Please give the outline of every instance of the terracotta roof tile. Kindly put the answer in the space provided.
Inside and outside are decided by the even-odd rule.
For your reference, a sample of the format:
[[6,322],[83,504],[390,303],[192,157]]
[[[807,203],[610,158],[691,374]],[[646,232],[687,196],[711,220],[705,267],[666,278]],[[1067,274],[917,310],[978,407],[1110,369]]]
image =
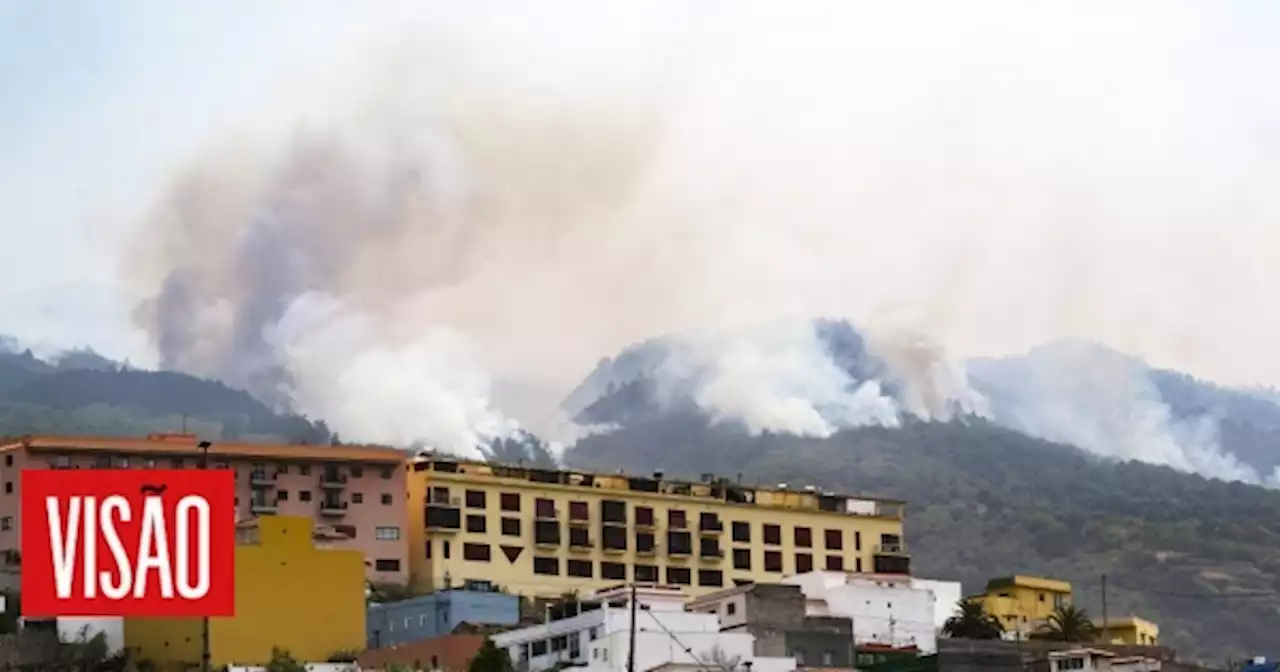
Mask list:
[[417,664],[425,669],[431,666],[434,656],[436,665],[439,669],[453,672],[466,670],[471,660],[483,644],[485,639],[484,635],[466,634],[449,634],[396,646],[368,650],[358,655],[360,667],[382,669],[393,662],[411,666]]

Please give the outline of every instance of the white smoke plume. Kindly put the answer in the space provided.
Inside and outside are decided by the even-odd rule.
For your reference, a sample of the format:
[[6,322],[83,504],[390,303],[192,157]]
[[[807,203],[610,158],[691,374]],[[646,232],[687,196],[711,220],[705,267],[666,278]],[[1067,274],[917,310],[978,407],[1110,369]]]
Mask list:
[[[899,389],[900,410],[928,419],[988,411],[951,361],[963,355],[1007,352],[1080,332],[1164,364],[1235,381],[1280,373],[1263,355],[1280,336],[1280,317],[1268,309],[1280,244],[1273,224],[1280,205],[1267,177],[1280,174],[1280,95],[1270,81],[1277,43],[1252,37],[1238,18],[1177,1],[1093,7],[1006,3],[982,13],[947,2],[921,7],[879,3],[688,3],[549,9],[455,9],[436,21],[430,10],[348,50],[332,35],[306,79],[281,90],[307,90],[306,100],[253,100],[253,108],[297,114],[291,133],[215,141],[220,149],[194,157],[160,193],[129,254],[128,277],[154,296],[137,313],[167,367],[220,378],[282,405],[324,416],[351,438],[428,441],[465,452],[477,438],[522,424],[542,433],[560,421],[558,403],[600,357],[656,334],[705,329],[721,333],[745,322],[839,314],[868,327],[891,378],[851,386],[803,333],[772,334],[704,348],[717,374],[697,395],[698,404],[753,426],[823,434],[841,426],[890,421],[887,387]],[[1089,434],[1125,436],[1123,454],[1230,474],[1229,468],[1142,428],[1157,424],[1147,412],[1112,415],[1092,402],[1057,421],[1086,425],[1077,440],[1106,452]],[[1232,354],[1215,347],[1225,332],[1240,340]],[[951,352],[923,346],[913,333],[927,334]]]

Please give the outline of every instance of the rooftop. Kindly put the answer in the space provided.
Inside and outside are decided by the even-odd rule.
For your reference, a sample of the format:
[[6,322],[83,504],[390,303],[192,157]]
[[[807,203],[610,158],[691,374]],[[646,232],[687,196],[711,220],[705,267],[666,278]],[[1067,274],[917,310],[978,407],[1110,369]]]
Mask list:
[[1019,587],[1041,590],[1058,593],[1072,593],[1072,588],[1069,582],[1049,578],[1024,575],[1007,576],[990,579],[986,587],[988,592],[1004,588]]
[[661,471],[656,471],[650,476],[627,474],[621,471],[611,474],[596,473],[565,469],[548,469],[522,465],[499,464],[458,458],[434,453],[423,453],[412,460],[411,471],[416,472],[430,472],[430,478],[471,481],[489,479],[535,483],[543,487],[576,489],[585,488],[631,492],[644,497],[710,498],[728,503],[823,511],[838,514],[893,518],[903,518],[905,501],[871,496],[845,495],[820,490],[814,486],[792,486],[781,482],[774,487],[742,484],[740,476],[735,480],[707,473],[698,482],[669,478]]
[[[86,453],[112,453],[160,455],[170,457],[199,455],[200,438],[193,434],[161,433],[140,437],[36,436],[22,437],[14,442],[0,447],[0,452],[22,448],[36,452]],[[208,452],[210,459],[216,460],[220,457],[253,458],[296,461],[324,461],[396,464],[405,462],[410,453],[385,446],[279,444],[224,442],[213,442]]]

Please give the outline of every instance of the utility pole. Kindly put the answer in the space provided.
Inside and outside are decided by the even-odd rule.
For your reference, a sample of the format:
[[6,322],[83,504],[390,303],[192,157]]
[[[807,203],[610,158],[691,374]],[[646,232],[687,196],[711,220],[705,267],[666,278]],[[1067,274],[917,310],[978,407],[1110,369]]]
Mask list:
[[[202,651],[201,672],[210,672],[211,668],[210,637],[210,624],[209,617],[205,616],[202,621]],[[198,447],[200,451],[199,470],[207,470],[208,466],[208,452],[212,442],[206,441],[200,441]],[[184,432],[185,430],[185,414],[184,417]]]
[[1107,600],[1107,575],[1102,573],[1101,577],[1102,613],[1103,618],[1102,643],[1106,644],[1110,644],[1109,629],[1109,622]]
[[629,653],[627,665],[627,672],[635,672],[636,656],[637,618],[637,594],[636,585],[633,581],[630,586],[630,614],[629,637]]

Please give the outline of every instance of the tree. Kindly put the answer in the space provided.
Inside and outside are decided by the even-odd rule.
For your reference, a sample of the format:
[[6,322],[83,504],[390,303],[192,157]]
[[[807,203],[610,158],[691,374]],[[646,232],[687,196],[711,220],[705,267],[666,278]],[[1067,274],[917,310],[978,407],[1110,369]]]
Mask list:
[[997,618],[985,610],[983,602],[975,599],[967,598],[959,601],[955,614],[946,621],[943,627],[943,634],[950,638],[979,639],[985,640],[994,639],[1000,639],[1003,633],[1003,628]]
[[1063,605],[1058,607],[1050,614],[1040,632],[1041,637],[1055,641],[1078,643],[1092,642],[1097,636],[1098,632],[1085,610],[1071,605]]
[[498,648],[490,638],[486,637],[482,645],[468,665],[468,672],[515,672],[507,650]]

